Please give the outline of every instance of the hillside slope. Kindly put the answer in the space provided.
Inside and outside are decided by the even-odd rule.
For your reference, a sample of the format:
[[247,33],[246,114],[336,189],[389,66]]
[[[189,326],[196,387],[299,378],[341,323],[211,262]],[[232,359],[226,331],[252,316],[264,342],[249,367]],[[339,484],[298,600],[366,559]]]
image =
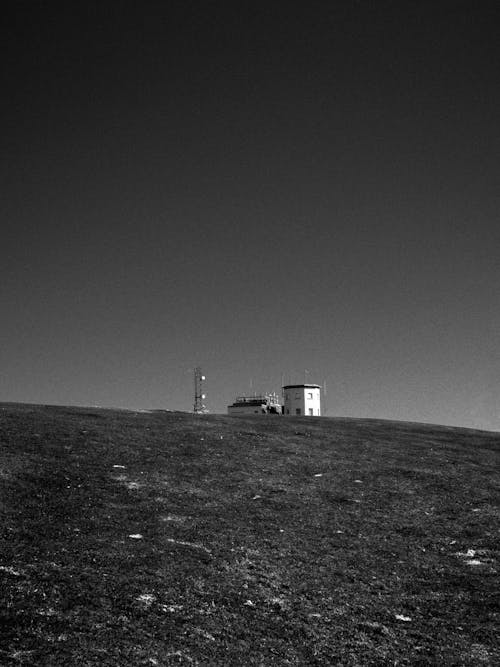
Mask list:
[[362,420],[269,417],[253,418],[2,404],[0,416],[0,665],[392,665],[419,664],[500,665],[495,639],[499,629],[498,517],[500,435],[492,433],[415,424]]

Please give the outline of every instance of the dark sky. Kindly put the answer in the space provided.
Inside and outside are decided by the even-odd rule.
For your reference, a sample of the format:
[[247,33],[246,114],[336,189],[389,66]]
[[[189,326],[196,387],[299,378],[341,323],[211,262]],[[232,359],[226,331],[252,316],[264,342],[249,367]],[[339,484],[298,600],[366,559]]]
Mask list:
[[499,284],[500,70],[497,2],[341,1],[302,4],[185,2],[56,3],[12,1],[2,21],[1,265],[0,400],[142,408],[192,409],[192,367],[201,364],[207,376],[207,407],[221,413],[237,394],[278,389],[282,381],[327,383],[326,407],[329,415],[389,418],[500,429]]

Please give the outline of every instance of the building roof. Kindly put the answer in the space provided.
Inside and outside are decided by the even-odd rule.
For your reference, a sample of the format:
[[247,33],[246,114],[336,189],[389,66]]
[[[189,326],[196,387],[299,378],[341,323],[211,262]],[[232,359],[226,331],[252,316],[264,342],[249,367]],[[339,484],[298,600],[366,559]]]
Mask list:
[[320,385],[316,384],[295,384],[291,385],[287,385],[283,386],[283,389],[302,388],[321,388]]

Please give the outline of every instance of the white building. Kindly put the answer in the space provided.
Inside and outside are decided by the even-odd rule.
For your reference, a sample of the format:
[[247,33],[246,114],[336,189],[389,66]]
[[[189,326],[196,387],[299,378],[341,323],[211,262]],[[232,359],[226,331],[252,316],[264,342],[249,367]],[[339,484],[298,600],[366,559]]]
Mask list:
[[321,397],[320,386],[316,384],[297,384],[295,385],[287,385],[283,387],[284,395],[284,415],[321,416]]

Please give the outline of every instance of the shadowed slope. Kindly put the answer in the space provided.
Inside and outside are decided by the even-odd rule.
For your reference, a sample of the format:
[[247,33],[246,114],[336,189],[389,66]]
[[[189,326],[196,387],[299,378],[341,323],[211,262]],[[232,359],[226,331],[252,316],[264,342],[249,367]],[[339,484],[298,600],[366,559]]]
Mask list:
[[500,658],[494,642],[500,613],[493,592],[498,589],[499,434],[425,425],[367,420],[296,418],[242,418],[174,413],[5,405],[0,412],[0,552],[1,612],[0,663],[32,665],[240,665],[497,664]]

